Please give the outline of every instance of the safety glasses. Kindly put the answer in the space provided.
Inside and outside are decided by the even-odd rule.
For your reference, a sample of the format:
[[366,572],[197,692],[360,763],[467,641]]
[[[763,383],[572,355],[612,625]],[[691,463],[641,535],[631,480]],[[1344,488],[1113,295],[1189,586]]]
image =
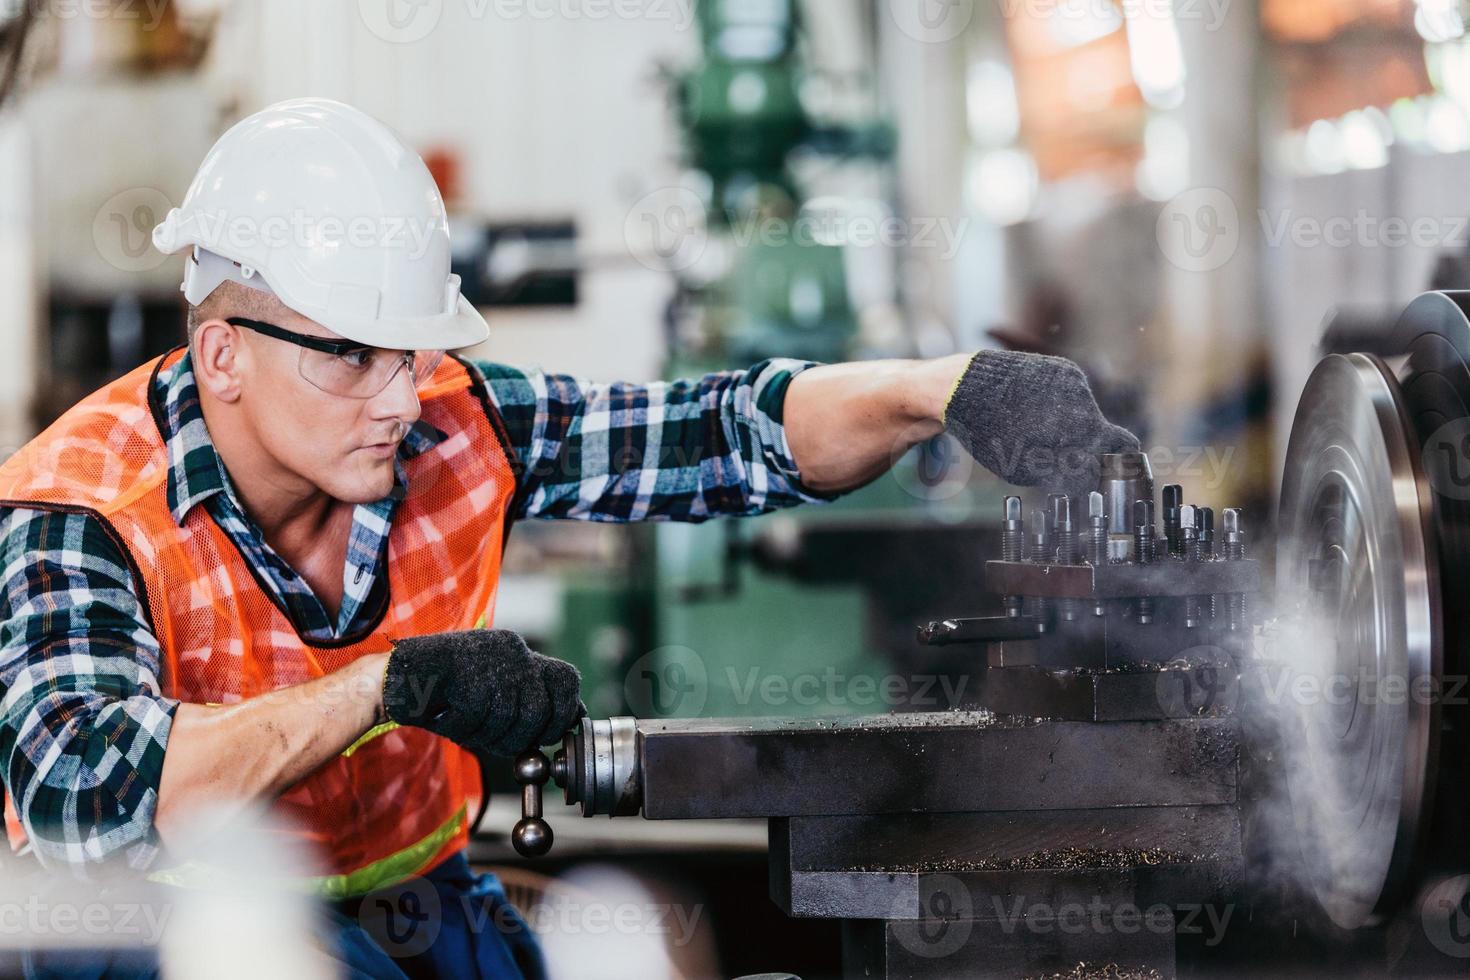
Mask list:
[[415,351],[393,350],[368,346],[352,340],[334,340],[302,334],[268,323],[241,317],[229,317],[225,322],[272,338],[293,344],[301,348],[298,366],[301,377],[315,387],[330,394],[359,399],[370,398],[382,392],[406,365],[416,388],[429,379],[445,355],[443,350]]

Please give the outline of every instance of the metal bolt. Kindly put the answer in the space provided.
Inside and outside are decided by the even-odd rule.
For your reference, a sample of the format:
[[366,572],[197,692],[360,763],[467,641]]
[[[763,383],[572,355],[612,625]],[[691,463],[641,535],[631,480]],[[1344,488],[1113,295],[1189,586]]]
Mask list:
[[[1195,507],[1184,505],[1180,509],[1180,536],[1182,556],[1187,563],[1196,563],[1202,560],[1196,522]],[[1191,595],[1185,598],[1184,605],[1185,628],[1196,628],[1201,622],[1201,600],[1199,596]]]
[[[1153,502],[1149,500],[1137,500],[1134,505],[1133,511],[1134,521],[1134,561],[1141,565],[1152,564],[1156,553],[1156,542],[1154,522]],[[1154,605],[1151,597],[1138,597],[1135,601],[1136,620],[1141,626],[1152,623],[1154,616]]]
[[[1108,564],[1108,518],[1106,510],[1106,501],[1102,493],[1095,491],[1089,494],[1088,503],[1089,525],[1087,533],[1087,560],[1097,568]],[[1093,607],[1093,615],[1100,617],[1106,615],[1106,606],[1102,600],[1098,600]]]
[[1067,499],[1067,495],[1059,493],[1047,494],[1045,508],[1052,536],[1049,542],[1050,548],[1048,559],[1052,561],[1056,560],[1057,550],[1059,542],[1057,535],[1058,529],[1057,516],[1059,512],[1060,501]]
[[[1027,560],[1037,564],[1047,564],[1053,559],[1052,538],[1048,513],[1043,509],[1034,509],[1026,538],[1028,542]],[[1039,596],[1028,596],[1023,600],[1029,615],[1039,620],[1041,632],[1045,632],[1048,609],[1047,599]]]
[[1152,501],[1140,500],[1135,502],[1133,510],[1134,524],[1134,560],[1140,564],[1152,564],[1156,553],[1155,548],[1156,537]]
[[[1067,565],[1075,564],[1080,560],[1079,541],[1072,519],[1072,503],[1070,497],[1064,494],[1054,494],[1049,497],[1052,508],[1056,560],[1058,564]],[[1078,604],[1075,599],[1063,598],[1057,602],[1058,616],[1065,621],[1074,621],[1078,615]]]
[[1183,497],[1181,485],[1171,484],[1162,489],[1163,519],[1168,554],[1179,557],[1182,553],[1181,525],[1182,521],[1181,512]]
[[[1010,562],[1018,562],[1024,558],[1025,542],[1022,502],[1020,496],[1006,496],[1004,503],[1004,519],[1001,544],[1002,560]],[[1002,597],[1006,616],[1018,619],[1022,613],[1022,601],[1019,596],[1009,595]]]
[[1034,563],[1043,564],[1050,560],[1051,543],[1051,532],[1049,515],[1045,509],[1035,508],[1027,528],[1026,540],[1027,544],[1026,560]]
[[1054,529],[1057,559],[1060,564],[1073,564],[1080,559],[1078,538],[1073,521],[1071,499],[1066,495],[1058,495],[1053,497],[1052,525]]
[[[1214,561],[1214,507],[1201,507],[1197,522],[1200,527],[1200,554],[1204,556],[1204,561]],[[1212,624],[1220,612],[1220,597],[1214,593],[1205,597],[1204,618]]]
[[[1245,558],[1244,532],[1240,524],[1240,511],[1235,508],[1225,509],[1222,515],[1222,521],[1224,540],[1224,557],[1226,561],[1239,561]],[[1246,628],[1248,614],[1247,597],[1245,593],[1232,593],[1227,596],[1227,617],[1228,629],[1235,631]]]

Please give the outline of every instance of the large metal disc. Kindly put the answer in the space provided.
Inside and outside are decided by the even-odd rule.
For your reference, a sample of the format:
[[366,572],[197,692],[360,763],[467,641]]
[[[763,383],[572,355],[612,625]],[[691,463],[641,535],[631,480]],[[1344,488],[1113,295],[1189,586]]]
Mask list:
[[1378,921],[1392,912],[1420,850],[1427,827],[1438,744],[1438,699],[1422,695],[1439,681],[1442,650],[1439,563],[1433,540],[1433,504],[1419,449],[1397,383],[1384,362],[1370,355],[1329,355],[1313,371],[1298,406],[1286,458],[1279,525],[1278,594],[1283,619],[1296,625],[1290,645],[1276,653],[1286,664],[1292,683],[1273,687],[1286,724],[1288,785],[1308,882],[1327,913],[1348,929]]
[[1444,598],[1442,687],[1438,771],[1435,783],[1428,863],[1434,866],[1457,866],[1463,859],[1465,839],[1470,838],[1470,702],[1465,698],[1464,679],[1470,675],[1470,570],[1470,291],[1429,292],[1415,299],[1400,316],[1390,334],[1391,365],[1398,380],[1414,436],[1420,447],[1434,502],[1434,541],[1438,549],[1441,591]]

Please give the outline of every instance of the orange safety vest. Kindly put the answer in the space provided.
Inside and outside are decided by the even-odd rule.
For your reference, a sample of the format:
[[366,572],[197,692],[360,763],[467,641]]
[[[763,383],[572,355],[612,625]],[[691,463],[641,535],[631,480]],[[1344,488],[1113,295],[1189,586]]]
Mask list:
[[[252,568],[203,507],[193,507],[180,527],[166,503],[168,458],[159,423],[163,409],[155,384],[158,371],[183,357],[181,346],[92,393],[0,466],[0,505],[90,512],[102,520],[127,556],[150,623],[162,649],[163,693],[189,703],[231,703],[323,676],[366,654],[387,651],[391,639],[484,626],[492,614],[517,469],[502,421],[489,399],[480,373],[455,357],[446,357],[420,393],[423,419],[448,435],[441,443],[405,463],[406,490],[388,539],[388,599],[383,616],[359,635],[328,641],[303,639]],[[327,874],[313,881],[319,891],[334,897],[358,895],[427,869],[464,846],[482,788],[474,755],[426,730],[389,723],[376,728],[282,795],[273,807],[292,845],[310,841]],[[187,883],[184,871],[165,871],[153,877]],[[7,799],[7,819],[13,842],[19,823]]]

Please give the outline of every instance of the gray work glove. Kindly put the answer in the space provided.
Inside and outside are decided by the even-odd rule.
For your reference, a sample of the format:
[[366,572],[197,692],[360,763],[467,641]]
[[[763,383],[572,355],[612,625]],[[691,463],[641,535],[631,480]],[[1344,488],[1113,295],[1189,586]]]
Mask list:
[[471,751],[506,756],[559,740],[587,710],[580,699],[580,675],[574,665],[530,651],[522,636],[512,631],[481,629],[408,638],[395,642],[384,678],[383,701],[388,717],[399,724],[419,726],[451,740]]
[[982,466],[1009,482],[1021,486],[1040,486],[1076,496],[1098,489],[1100,477],[1098,454],[1139,451],[1139,440],[1127,430],[1109,422],[1100,412],[1083,371],[1065,358],[1002,350],[983,350],[975,354],[952,393],[944,412],[945,427]]

